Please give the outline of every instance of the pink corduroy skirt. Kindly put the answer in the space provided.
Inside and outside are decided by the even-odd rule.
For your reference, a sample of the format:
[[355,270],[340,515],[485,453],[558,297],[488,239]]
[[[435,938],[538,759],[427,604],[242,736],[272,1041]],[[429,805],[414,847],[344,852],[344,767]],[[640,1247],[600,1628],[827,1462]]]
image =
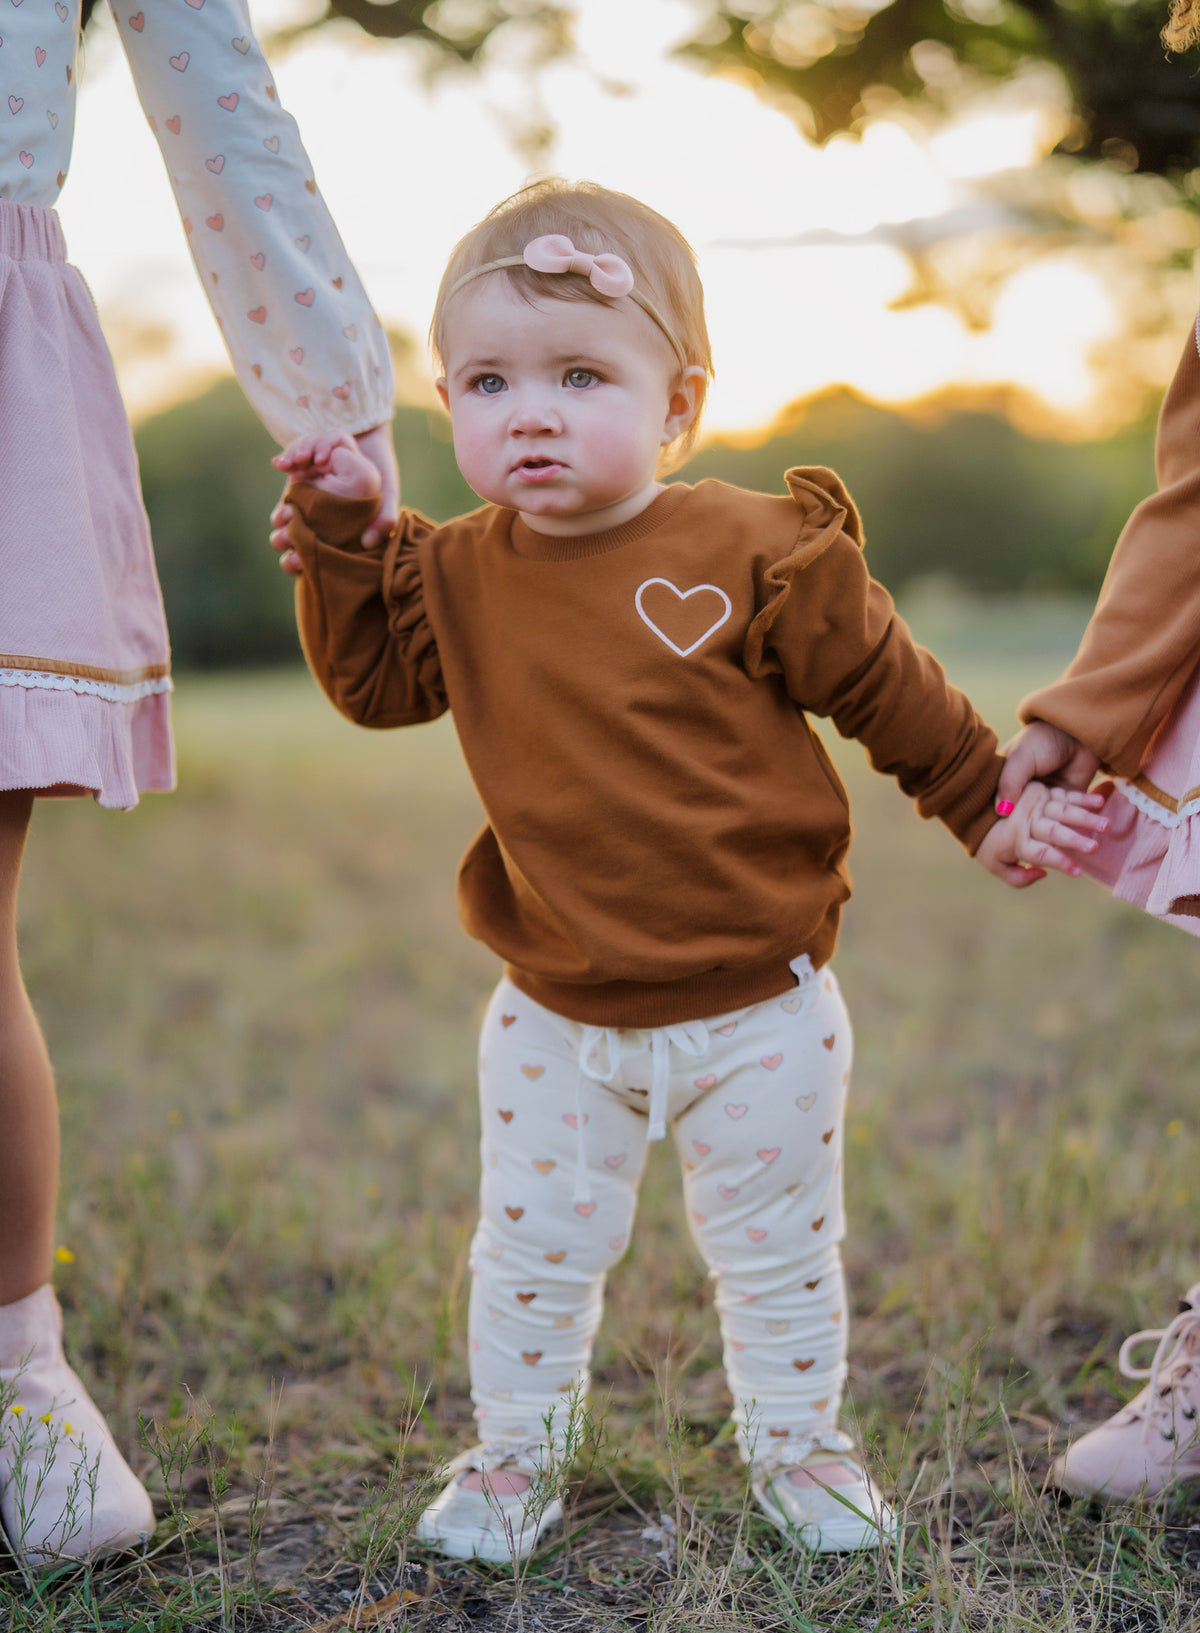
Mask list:
[[0,790],[32,789],[44,795],[92,794],[103,807],[131,808],[142,791],[170,789],[175,782],[169,708],[169,647],[131,433],[90,293],[77,271],[68,265],[57,216],[52,209],[0,200]]
[[1150,761],[1136,779],[1117,782],[1104,810],[1110,824],[1095,853],[1081,861],[1084,871],[1109,887],[1114,895],[1191,934],[1200,937],[1200,670],[1196,673],[1164,729]]

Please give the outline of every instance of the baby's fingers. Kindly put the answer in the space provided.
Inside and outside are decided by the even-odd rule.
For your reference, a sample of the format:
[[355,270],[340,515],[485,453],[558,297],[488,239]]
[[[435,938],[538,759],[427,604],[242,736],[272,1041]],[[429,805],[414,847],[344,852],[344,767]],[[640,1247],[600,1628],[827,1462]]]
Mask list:
[[1108,819],[1088,810],[1071,808],[1062,809],[1052,802],[1046,806],[1043,818],[1075,832],[1102,834],[1108,829]]
[[[1080,877],[1082,870],[1077,861],[1052,844],[1034,840],[1022,845],[1020,851],[1021,859],[1028,865],[1036,869],[1060,871],[1070,877]],[[1072,841],[1078,849],[1092,849],[1095,842],[1081,841],[1072,836]]]
[[1069,806],[1082,807],[1095,811],[1101,810],[1107,802],[1108,796],[1112,789],[1112,784],[1106,784],[1100,789],[1082,791],[1056,787],[1053,791],[1054,798]]
[[1009,864],[998,864],[991,869],[994,875],[1014,889],[1023,889],[1045,878],[1045,870],[1037,867],[1025,867]]
[[1065,849],[1089,854],[1097,848],[1098,840],[1089,837],[1073,825],[1049,819],[1045,816],[1031,823],[1030,835],[1034,841],[1051,844]]

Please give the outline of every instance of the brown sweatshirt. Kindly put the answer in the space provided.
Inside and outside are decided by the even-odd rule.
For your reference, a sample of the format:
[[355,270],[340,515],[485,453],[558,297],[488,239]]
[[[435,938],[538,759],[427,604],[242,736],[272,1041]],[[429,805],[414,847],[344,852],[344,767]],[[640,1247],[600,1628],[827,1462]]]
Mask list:
[[297,599],[304,649],[317,680],[349,719],[378,728],[428,721],[450,708],[488,821],[459,868],[459,910],[465,928],[502,956],[512,981],[541,1004],[578,1021],[625,1026],[662,1026],[759,1002],[795,985],[789,962],[806,953],[817,967],[830,957],[850,883],[845,861],[851,831],[845,791],[803,712],[830,717],[843,734],[863,741],[877,769],[894,775],[926,816],[938,816],[972,851],[989,827],[1000,764],[993,734],[910,634],[863,563],[859,517],[838,478],[823,468],[788,472],[789,497],[768,497],[713,481],[668,487],[631,523],[598,535],[562,539],[533,532],[514,511],[488,506],[440,527],[410,511],[386,548],[363,550],[356,541],[373,511],[302,486],[293,490],[292,538],[304,566]]
[[1019,712],[1023,720],[1043,719],[1064,729],[1097,754],[1108,770],[1134,778],[1152,755],[1155,739],[1200,661],[1200,354],[1196,333],[1190,334],[1180,363],[1162,407],[1155,450],[1159,490],[1136,508],[1119,537],[1096,607],[1077,654],[1059,681],[1025,699]]

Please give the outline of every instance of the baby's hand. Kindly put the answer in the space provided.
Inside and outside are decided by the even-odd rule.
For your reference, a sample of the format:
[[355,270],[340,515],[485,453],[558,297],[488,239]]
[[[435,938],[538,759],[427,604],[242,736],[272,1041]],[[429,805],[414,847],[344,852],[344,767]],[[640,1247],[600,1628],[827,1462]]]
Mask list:
[[1082,871],[1077,861],[1066,852],[1088,854],[1096,848],[1097,840],[1088,835],[1103,833],[1108,821],[1098,814],[1105,802],[1103,794],[1048,788],[1039,782],[1029,782],[1010,813],[992,827],[976,851],[976,859],[989,871],[1016,889],[1038,882],[1052,868],[1076,878]]
[[[360,452],[354,439],[346,433],[326,431],[306,434],[293,440],[272,462],[293,483],[305,483],[350,500],[374,498],[380,494],[381,484],[378,468]],[[292,548],[287,529],[293,514],[293,507],[282,499],[271,513],[270,545],[280,554],[280,564],[284,571],[294,576],[301,572],[300,559]]]

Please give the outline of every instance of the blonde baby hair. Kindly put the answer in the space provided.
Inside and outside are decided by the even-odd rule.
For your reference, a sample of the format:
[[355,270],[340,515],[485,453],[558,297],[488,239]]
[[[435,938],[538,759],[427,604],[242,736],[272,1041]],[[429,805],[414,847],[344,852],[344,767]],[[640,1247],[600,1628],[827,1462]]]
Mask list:
[[1200,0],[1172,0],[1170,16],[1161,36],[1169,50],[1180,53],[1200,39]]
[[[664,217],[632,197],[587,181],[574,183],[555,177],[538,180],[497,205],[460,240],[451,254],[439,286],[429,335],[439,369],[445,366],[448,311],[454,291],[477,271],[507,257],[520,257],[531,240],[562,234],[579,250],[595,255],[615,253],[629,264],[637,289],[688,365],[697,365],[712,377],[711,347],[705,319],[703,290],[692,249],[678,229]],[[518,263],[487,272],[486,276],[506,276],[524,299],[545,298],[610,304],[610,299],[579,272],[549,273]],[[668,451],[660,468],[664,472],[680,465],[694,445],[700,415]]]

